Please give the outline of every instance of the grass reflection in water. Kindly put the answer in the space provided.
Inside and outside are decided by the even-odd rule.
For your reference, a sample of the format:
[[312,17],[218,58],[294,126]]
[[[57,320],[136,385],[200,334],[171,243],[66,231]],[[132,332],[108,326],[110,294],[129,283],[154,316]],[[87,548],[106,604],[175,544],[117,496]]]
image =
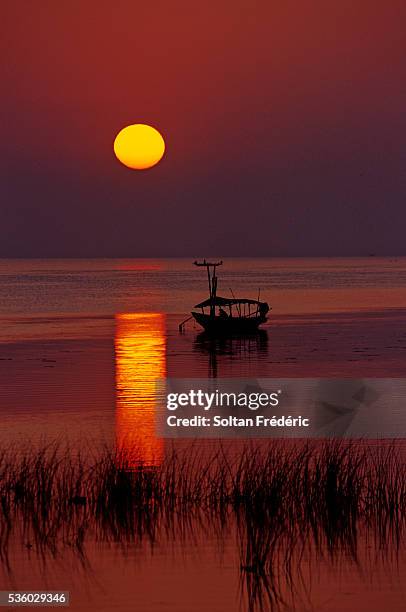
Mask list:
[[237,454],[220,446],[210,451],[195,444],[182,450],[169,449],[159,465],[134,464],[134,452],[104,449],[79,453],[57,444],[17,453],[14,448],[3,448],[0,454],[0,558],[4,568],[11,573],[8,550],[16,536],[44,560],[65,546],[75,549],[82,562],[86,565],[86,541],[92,539],[126,545],[145,542],[156,543],[170,535],[181,542],[192,536],[196,527],[221,540],[225,532],[234,529],[239,550],[242,599],[249,610],[279,609],[305,587],[301,581],[301,561],[310,555],[320,555],[334,563],[343,555],[359,564],[361,551],[360,536],[368,538],[380,555],[395,558],[403,543],[406,502],[406,474],[401,444],[367,444],[360,442],[289,443],[273,441],[260,446],[248,445]]

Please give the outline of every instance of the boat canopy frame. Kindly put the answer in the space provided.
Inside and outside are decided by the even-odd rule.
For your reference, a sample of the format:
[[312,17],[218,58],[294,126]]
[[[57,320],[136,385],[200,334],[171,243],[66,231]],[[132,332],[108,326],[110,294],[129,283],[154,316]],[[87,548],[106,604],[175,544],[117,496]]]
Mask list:
[[[207,299],[194,306],[194,309],[201,309],[203,315],[205,307],[209,307],[211,317],[215,317],[215,308],[217,307],[222,311],[224,307],[228,309],[228,314],[223,311],[223,317],[226,313],[228,317],[239,318],[254,318],[266,314],[269,309],[268,303],[257,300],[241,298],[225,298],[217,295],[216,297]],[[233,307],[235,307],[237,314],[233,313]]]
[[257,300],[251,299],[225,298],[217,295],[214,299],[209,298],[200,303],[195,305],[194,308],[201,308],[208,307],[212,305],[217,306],[224,306],[244,304],[248,304],[252,305],[254,304],[259,306],[267,302],[262,302]]

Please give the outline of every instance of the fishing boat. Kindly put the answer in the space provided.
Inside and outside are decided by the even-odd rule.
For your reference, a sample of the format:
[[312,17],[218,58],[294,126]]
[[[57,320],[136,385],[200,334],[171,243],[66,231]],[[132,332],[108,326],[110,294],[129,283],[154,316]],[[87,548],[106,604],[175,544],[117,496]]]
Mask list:
[[198,324],[202,326],[206,332],[213,334],[248,334],[257,331],[259,326],[267,321],[267,314],[270,309],[268,303],[259,301],[259,295],[257,300],[245,298],[236,298],[233,294],[232,298],[217,296],[217,278],[216,269],[224,263],[221,261],[213,263],[203,260],[203,262],[194,261],[194,265],[206,268],[208,277],[209,297],[205,300],[195,305],[191,313],[191,317],[182,322],[179,326],[181,332],[184,325],[189,319],[194,318]]

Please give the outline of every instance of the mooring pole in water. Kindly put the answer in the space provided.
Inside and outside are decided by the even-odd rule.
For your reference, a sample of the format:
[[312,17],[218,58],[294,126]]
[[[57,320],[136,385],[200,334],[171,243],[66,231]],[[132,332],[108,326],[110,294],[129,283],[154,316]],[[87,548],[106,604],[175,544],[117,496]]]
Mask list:
[[192,316],[190,316],[179,324],[179,332],[182,333],[183,333],[185,324],[191,319],[194,317]]

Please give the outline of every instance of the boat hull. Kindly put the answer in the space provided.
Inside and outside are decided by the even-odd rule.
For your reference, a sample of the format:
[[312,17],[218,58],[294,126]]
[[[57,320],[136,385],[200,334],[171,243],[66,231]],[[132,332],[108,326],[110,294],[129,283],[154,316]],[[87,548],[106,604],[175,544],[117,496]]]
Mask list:
[[210,315],[197,312],[191,312],[192,315],[198,324],[202,326],[204,330],[212,334],[221,335],[246,334],[257,332],[259,326],[268,320],[265,316],[249,317],[234,317],[210,316]]

